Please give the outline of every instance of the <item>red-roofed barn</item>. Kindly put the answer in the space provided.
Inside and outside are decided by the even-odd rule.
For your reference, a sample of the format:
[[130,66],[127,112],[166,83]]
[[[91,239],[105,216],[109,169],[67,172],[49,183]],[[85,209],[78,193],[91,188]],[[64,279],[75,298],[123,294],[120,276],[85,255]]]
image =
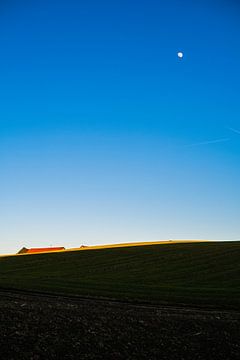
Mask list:
[[24,247],[17,253],[20,254],[31,254],[47,252],[54,252],[58,251],[65,250],[65,247],[55,247],[39,248],[32,248],[28,249]]

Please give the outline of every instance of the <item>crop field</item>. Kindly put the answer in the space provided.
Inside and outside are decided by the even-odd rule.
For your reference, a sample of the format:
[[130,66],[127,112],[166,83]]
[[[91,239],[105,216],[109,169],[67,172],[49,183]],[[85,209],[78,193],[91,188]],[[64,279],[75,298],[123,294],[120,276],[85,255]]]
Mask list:
[[127,301],[167,304],[184,304],[198,306],[207,306],[217,308],[239,308],[240,302],[240,242],[205,242],[201,243],[185,243],[108,248],[91,250],[62,252],[56,253],[4,257],[0,257],[0,288],[5,289],[12,289],[27,290],[87,297],[98,297],[109,298]]

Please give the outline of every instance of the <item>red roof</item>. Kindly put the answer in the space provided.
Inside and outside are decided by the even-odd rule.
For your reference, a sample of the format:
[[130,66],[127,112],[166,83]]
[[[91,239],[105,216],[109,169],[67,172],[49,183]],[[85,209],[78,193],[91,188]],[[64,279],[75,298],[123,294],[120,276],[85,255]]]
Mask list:
[[26,252],[27,254],[32,253],[50,252],[58,251],[66,249],[63,247],[50,247],[48,248],[32,248],[27,250]]

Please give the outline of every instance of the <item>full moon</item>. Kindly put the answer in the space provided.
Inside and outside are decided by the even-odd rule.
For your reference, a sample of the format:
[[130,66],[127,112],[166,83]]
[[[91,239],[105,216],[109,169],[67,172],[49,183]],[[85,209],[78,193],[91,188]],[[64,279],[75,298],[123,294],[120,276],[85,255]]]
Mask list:
[[178,52],[177,57],[178,55],[178,58],[182,59],[183,57],[183,52]]

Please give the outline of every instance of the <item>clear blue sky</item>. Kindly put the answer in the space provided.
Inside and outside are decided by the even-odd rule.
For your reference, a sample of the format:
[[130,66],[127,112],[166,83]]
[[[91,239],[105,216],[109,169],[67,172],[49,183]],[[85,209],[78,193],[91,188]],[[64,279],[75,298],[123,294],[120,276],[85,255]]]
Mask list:
[[[239,209],[240,205],[240,8],[236,1],[137,0],[96,1],[13,1],[9,0],[0,3],[0,156],[0,253],[15,251],[24,246],[63,245],[67,246],[174,238],[179,239],[240,239]],[[184,52],[183,61],[176,58],[179,50]]]

